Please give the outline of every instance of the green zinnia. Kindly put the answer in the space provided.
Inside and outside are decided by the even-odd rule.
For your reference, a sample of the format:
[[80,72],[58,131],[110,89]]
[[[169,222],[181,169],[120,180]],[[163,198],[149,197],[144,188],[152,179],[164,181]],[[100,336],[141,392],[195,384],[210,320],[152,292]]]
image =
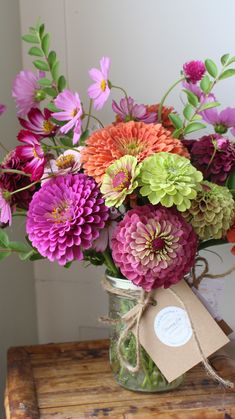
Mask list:
[[106,206],[111,207],[113,206],[118,207],[122,204],[128,194],[130,194],[138,187],[137,177],[140,173],[140,169],[141,165],[138,162],[136,157],[129,155],[125,155],[108,167],[104,176],[101,187],[100,189],[104,197]]
[[187,158],[171,153],[161,152],[152,155],[144,160],[142,164],[139,182],[139,186],[141,186],[140,193],[143,196],[147,196],[150,202],[154,205],[161,203],[164,207],[169,207],[176,205],[178,210],[182,212],[191,207],[191,200],[195,198],[197,194],[198,185],[202,181],[203,177],[202,173],[193,166]]
[[201,240],[216,239],[223,238],[233,223],[235,212],[233,197],[227,187],[218,185],[207,181],[201,183],[201,187],[189,210],[182,214],[185,217],[186,221],[190,223]]

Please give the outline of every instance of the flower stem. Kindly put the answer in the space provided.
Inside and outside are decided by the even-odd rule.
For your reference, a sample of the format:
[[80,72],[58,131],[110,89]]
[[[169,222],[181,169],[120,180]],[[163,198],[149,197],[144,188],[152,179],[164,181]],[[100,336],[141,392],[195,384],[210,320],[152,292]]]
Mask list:
[[167,97],[175,87],[183,81],[185,80],[185,77],[182,77],[179,79],[174,83],[170,87],[164,95],[161,100],[159,105],[158,114],[158,121],[160,124],[161,120],[162,110],[164,104]]
[[[55,138],[53,137],[51,138],[53,143],[55,147],[57,147]],[[59,156],[59,151],[57,148],[56,151],[57,156]]]
[[118,275],[119,274],[118,270],[115,265],[109,252],[107,250],[103,252],[103,255],[106,267],[107,267],[108,271],[114,275]]
[[102,122],[96,117],[95,116],[88,113],[88,114],[85,113],[82,115],[87,116],[94,119],[95,120],[99,123],[102,128],[104,128],[104,126]]
[[91,116],[92,105],[93,101],[94,100],[90,99],[88,113],[87,117],[88,116],[86,125],[85,130],[85,131],[88,130]]
[[9,151],[0,141],[0,145],[3,149],[5,151],[8,153],[9,153]]
[[111,84],[111,88],[117,89],[122,91],[123,92],[127,102],[128,113],[130,117],[131,115],[129,104],[127,92],[122,87]]
[[12,169],[4,169],[0,168],[0,173],[13,173],[22,175],[26,176],[31,177],[31,175],[24,172],[20,170]]

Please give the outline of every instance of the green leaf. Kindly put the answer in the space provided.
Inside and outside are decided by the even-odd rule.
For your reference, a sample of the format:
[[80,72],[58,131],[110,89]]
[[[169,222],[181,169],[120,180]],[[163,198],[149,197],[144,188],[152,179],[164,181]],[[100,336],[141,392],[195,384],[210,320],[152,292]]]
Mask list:
[[34,255],[35,251],[33,250],[34,249],[30,250],[26,253],[19,253],[19,256],[20,260],[24,261],[25,260],[29,259],[30,257]]
[[64,268],[68,268],[72,265],[73,261],[69,261],[71,262],[67,262],[64,266]]
[[178,115],[174,113],[170,113],[169,115],[169,119],[170,119],[174,126],[174,127],[178,129],[183,127],[183,122],[179,116],[180,115]]
[[192,106],[197,107],[197,106],[199,102],[199,100],[197,96],[189,90],[185,89],[182,90],[186,93],[188,101]]
[[9,242],[8,247],[8,249],[22,253],[27,253],[33,249],[31,248],[26,244],[21,242],[11,241],[13,242]]
[[6,250],[2,251],[0,248],[0,260],[2,260],[11,255],[11,252],[5,251]]
[[65,89],[66,85],[66,80],[64,76],[62,75],[61,75],[58,80],[58,88],[59,92],[61,92]]
[[53,65],[51,69],[51,73],[54,81],[57,81],[59,76],[59,63],[57,60]]
[[198,114],[196,114],[192,117],[191,121],[197,121],[202,119],[202,116]]
[[206,59],[205,61],[205,65],[208,72],[213,78],[216,78],[218,74],[218,69],[215,63],[210,59]]
[[47,63],[41,60],[36,60],[34,61],[33,62],[34,66],[38,69],[42,71],[49,71],[49,67]]
[[38,44],[39,43],[39,39],[38,39],[37,35],[31,34],[27,34],[22,36],[22,40],[24,40],[26,42],[34,44]]
[[191,120],[191,118],[194,112],[194,108],[189,104],[187,104],[183,110],[183,114],[184,116],[187,120]]
[[71,147],[71,148],[73,147],[72,140],[68,137],[62,137],[58,140],[60,140],[61,144],[67,147]]
[[231,192],[234,198],[235,196],[235,170],[231,172],[226,182],[226,185]]
[[182,133],[183,132],[182,128],[181,128],[174,130],[174,132],[172,134],[173,138],[179,138],[179,137]]
[[45,25],[43,24],[42,23],[39,27],[39,35],[42,40],[42,38],[44,33]]
[[211,85],[211,83],[210,79],[208,75],[205,75],[201,81],[200,83],[200,87],[204,93],[208,93],[210,89]]
[[228,61],[226,66],[228,66],[235,62],[235,58],[233,55],[233,58],[232,56],[230,60],[229,58],[229,61]]
[[2,229],[0,229],[0,246],[3,247],[8,247],[9,239],[7,233]]
[[46,56],[48,55],[50,42],[50,36],[48,33],[43,36],[41,44],[42,48],[43,51]]
[[235,75],[235,69],[229,69],[225,70],[219,77],[219,80],[222,80],[230,77],[234,75]]
[[226,53],[228,54],[224,54],[221,58],[221,63],[223,66],[226,65],[230,56],[230,54]]
[[81,136],[79,141],[79,145],[84,146],[85,144],[86,139],[89,137],[89,131],[88,129],[84,131]]
[[206,128],[206,125],[199,122],[193,122],[189,124],[188,124],[184,131],[184,133],[185,135],[195,131],[197,131],[201,129]]
[[46,87],[48,87],[52,85],[52,81],[46,78],[42,78],[38,80],[38,82],[41,86]]
[[43,55],[43,53],[40,48],[36,47],[31,47],[29,51],[28,52],[29,55],[34,56],[42,57]]
[[48,56],[48,61],[50,69],[52,69],[53,66],[56,61],[56,52],[54,51],[50,51],[49,55]]
[[215,101],[213,102],[208,102],[201,106],[200,108],[200,112],[205,110],[208,109],[209,109],[220,106],[220,103]]
[[53,102],[49,102],[47,105],[47,107],[50,111],[54,112],[58,112],[61,110],[57,108]]
[[54,88],[46,87],[42,90],[46,93],[46,94],[54,98],[57,96],[57,92]]
[[38,253],[34,253],[33,255],[29,257],[30,261],[33,261],[45,259],[45,257],[44,257]]

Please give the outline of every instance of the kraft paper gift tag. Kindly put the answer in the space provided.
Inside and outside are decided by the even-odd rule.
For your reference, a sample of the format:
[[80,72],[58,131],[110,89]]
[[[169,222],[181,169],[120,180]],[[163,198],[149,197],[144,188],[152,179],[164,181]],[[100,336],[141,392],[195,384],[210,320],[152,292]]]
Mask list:
[[202,361],[202,357],[194,336],[186,310],[190,313],[190,317],[196,334],[199,340],[203,353],[206,358],[229,342],[230,341],[207,310],[184,280],[171,287],[184,303],[185,308],[173,293],[168,289],[158,289],[153,293],[153,297],[157,302],[156,306],[150,305],[146,310],[141,320],[139,334],[140,342],[160,370],[169,382],[174,380],[197,364]]

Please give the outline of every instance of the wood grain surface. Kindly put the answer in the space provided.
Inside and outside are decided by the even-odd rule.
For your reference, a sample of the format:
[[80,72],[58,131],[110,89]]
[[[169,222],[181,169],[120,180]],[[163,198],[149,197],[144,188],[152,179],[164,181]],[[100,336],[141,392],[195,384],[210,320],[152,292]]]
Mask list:
[[[207,375],[202,366],[198,366],[187,373],[184,383],[176,390],[165,393],[146,394],[129,391],[122,388],[115,382],[109,365],[108,354],[108,340],[74,343],[52,344],[12,348],[8,352],[8,371],[5,402],[7,419],[78,419],[93,418],[104,419],[108,417],[114,419],[149,419],[153,418],[164,419],[235,419],[235,390],[226,390],[210,379]],[[221,375],[235,382],[235,362],[225,354],[212,356],[211,362]]]

